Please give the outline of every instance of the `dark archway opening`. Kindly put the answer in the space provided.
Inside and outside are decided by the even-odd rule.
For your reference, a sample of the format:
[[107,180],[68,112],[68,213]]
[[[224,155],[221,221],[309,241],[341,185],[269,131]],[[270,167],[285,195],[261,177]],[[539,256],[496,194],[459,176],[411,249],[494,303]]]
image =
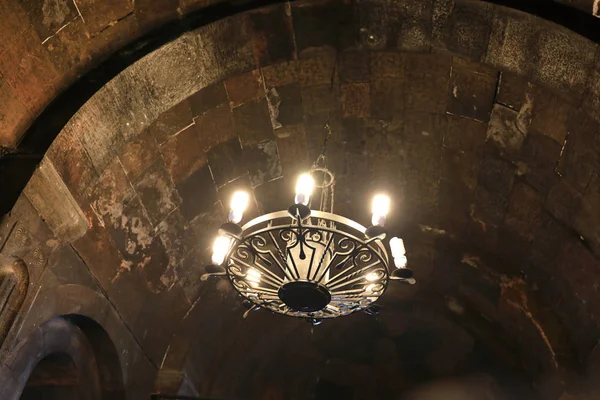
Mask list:
[[77,388],[78,384],[78,375],[76,367],[71,357],[65,353],[53,353],[42,359],[35,367],[30,376],[20,397],[21,400],[33,400],[74,399],[78,398]]

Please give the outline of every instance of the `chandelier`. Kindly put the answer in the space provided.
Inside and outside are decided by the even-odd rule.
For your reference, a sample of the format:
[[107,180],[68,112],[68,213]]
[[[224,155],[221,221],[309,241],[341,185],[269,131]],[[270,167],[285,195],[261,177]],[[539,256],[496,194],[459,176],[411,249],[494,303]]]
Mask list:
[[[371,226],[366,227],[350,219],[333,213],[335,178],[333,173],[326,168],[326,160],[323,151],[309,172],[299,176],[296,186],[295,201],[288,209],[260,216],[240,226],[249,201],[247,192],[235,192],[231,200],[228,221],[221,226],[213,245],[212,265],[207,266],[207,273],[202,276],[202,281],[215,276],[227,277],[237,292],[241,294],[248,309],[244,317],[251,311],[265,309],[275,313],[304,319],[317,326],[324,319],[339,317],[362,311],[372,315],[378,313],[378,307],[374,303],[385,291],[390,280],[414,284],[413,273],[408,267],[403,239],[393,237],[385,244],[386,233],[384,227],[390,207],[390,198],[382,194],[375,195],[372,202]],[[313,197],[321,198],[315,207]],[[320,192],[320,196],[315,196],[315,188]]]

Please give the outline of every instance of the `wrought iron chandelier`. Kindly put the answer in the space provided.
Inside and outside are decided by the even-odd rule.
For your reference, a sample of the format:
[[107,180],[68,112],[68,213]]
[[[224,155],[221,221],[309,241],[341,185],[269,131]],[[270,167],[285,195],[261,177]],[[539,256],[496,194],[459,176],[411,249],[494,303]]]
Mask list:
[[[408,267],[403,239],[395,237],[388,241],[390,253],[383,242],[386,237],[384,227],[390,206],[389,196],[379,194],[373,197],[371,226],[367,228],[352,220],[333,213],[335,176],[326,166],[325,147],[331,132],[327,124],[328,133],[323,151],[308,173],[303,174],[298,178],[294,203],[288,209],[260,216],[240,226],[249,198],[246,192],[236,192],[231,199],[228,221],[221,226],[213,246],[212,262],[202,280],[215,276],[226,276],[235,288],[245,299],[248,310],[244,316],[253,310],[264,309],[277,313],[305,319],[317,326],[323,319],[340,317],[361,311],[371,314],[377,313],[374,303],[385,291],[391,279],[414,285],[413,273]],[[312,206],[314,189],[320,190],[320,201],[317,207]]]

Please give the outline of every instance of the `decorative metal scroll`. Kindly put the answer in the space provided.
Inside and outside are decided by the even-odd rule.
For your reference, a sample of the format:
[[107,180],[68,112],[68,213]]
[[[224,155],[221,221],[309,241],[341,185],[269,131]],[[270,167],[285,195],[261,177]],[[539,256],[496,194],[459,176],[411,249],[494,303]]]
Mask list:
[[[385,292],[388,280],[388,255],[379,238],[366,238],[364,226],[343,217],[330,213],[315,211],[306,220],[299,222],[291,218],[287,212],[281,211],[256,218],[244,226],[242,234],[236,238],[227,258],[227,274],[235,289],[243,296],[256,305],[274,312],[290,316],[312,319],[336,318],[366,309]],[[320,311],[305,312],[292,309],[279,298],[278,291],[284,284],[296,281],[305,281],[318,283],[327,289],[332,297],[330,303]],[[254,279],[257,272],[247,273],[251,270],[259,271],[261,280]]]

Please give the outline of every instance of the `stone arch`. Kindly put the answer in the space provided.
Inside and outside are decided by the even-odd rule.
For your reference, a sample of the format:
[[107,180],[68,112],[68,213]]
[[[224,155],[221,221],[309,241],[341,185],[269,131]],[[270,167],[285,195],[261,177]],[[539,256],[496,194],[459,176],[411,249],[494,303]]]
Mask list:
[[9,337],[11,329],[24,302],[26,297],[29,284],[29,276],[27,268],[25,264],[22,260],[0,254],[0,357],[6,350],[6,343]]

